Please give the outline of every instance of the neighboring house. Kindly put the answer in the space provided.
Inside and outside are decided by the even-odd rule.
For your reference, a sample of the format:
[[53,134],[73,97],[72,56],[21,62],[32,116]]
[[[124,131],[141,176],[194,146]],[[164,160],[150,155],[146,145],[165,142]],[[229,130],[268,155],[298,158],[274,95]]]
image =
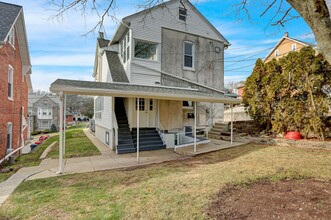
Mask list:
[[305,42],[292,38],[290,38],[288,33],[287,31],[284,35],[276,45],[268,54],[264,59],[264,62],[267,62],[273,59],[274,58],[278,59],[285,56],[289,53],[293,51],[298,51],[302,48],[307,46],[311,46],[311,45]]
[[[193,132],[197,127],[202,129],[206,128],[206,123],[214,123],[223,120],[223,103],[234,104],[240,103],[239,99],[228,97],[224,90],[224,51],[230,44],[204,16],[187,0],[171,0],[162,4],[126,17],[121,22],[111,40],[104,39],[102,32],[97,40],[94,69],[95,82],[59,79],[52,83],[50,90],[61,95],[70,93],[96,96],[94,113],[95,125],[95,136],[118,153],[135,152],[139,147],[139,151],[167,148],[189,144],[203,143],[209,141],[204,138],[193,138]],[[138,128],[140,134],[138,139]]]
[[31,72],[31,65],[28,46],[23,10],[21,6],[0,2],[0,98],[1,102],[0,107],[0,161],[10,152],[24,146],[24,143],[27,137],[27,123],[28,93],[32,88],[30,76]]
[[29,94],[29,111],[28,109],[30,123],[30,127],[31,131],[40,131],[48,129],[50,129],[53,123],[55,125],[58,130],[59,126],[59,103],[60,101],[58,96],[51,95],[47,95]]

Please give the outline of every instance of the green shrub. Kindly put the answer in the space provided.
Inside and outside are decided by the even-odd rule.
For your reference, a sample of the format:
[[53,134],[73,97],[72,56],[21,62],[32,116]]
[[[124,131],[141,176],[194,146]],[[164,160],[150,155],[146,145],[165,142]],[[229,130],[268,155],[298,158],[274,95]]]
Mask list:
[[53,132],[57,132],[57,128],[55,124],[52,124],[50,130],[50,132],[55,133]]

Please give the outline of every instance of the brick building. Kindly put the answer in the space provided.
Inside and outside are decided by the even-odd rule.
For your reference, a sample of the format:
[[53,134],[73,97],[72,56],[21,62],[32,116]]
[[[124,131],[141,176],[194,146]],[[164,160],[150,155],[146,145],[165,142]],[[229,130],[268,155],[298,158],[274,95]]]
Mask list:
[[23,146],[27,136],[28,91],[32,89],[30,76],[31,72],[31,67],[23,12],[23,8],[21,6],[0,2],[0,101],[1,99],[0,108],[0,162],[4,157],[5,155],[22,146]]

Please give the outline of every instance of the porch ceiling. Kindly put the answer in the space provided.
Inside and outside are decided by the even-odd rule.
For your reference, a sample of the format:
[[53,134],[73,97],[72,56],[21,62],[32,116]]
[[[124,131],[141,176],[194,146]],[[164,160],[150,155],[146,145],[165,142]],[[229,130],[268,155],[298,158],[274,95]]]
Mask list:
[[58,79],[51,84],[50,91],[56,93],[63,92],[63,94],[77,94],[81,95],[104,96],[124,97],[135,98],[147,98],[169,100],[188,100],[202,102],[224,103],[231,104],[237,104],[241,102],[239,99],[228,97],[221,93],[206,93],[195,89],[185,88],[180,88],[160,86],[155,86],[137,85],[125,83],[111,83],[88,81],[70,80],[62,79]]

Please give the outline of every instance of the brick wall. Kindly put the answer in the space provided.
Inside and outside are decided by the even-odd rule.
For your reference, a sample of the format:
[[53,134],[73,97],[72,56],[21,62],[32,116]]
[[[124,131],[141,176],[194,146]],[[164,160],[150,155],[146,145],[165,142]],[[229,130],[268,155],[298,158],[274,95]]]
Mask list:
[[[12,128],[13,133],[12,139],[12,143],[13,149],[19,148],[20,144],[21,114],[22,108],[24,106],[25,115],[27,115],[28,109],[27,102],[28,104],[28,87],[26,81],[23,82],[22,73],[22,64],[17,38],[15,35],[15,47],[12,47],[8,42],[0,47],[0,159],[2,159],[4,155],[6,150],[7,138],[7,123],[11,122],[13,127]],[[10,64],[13,68],[13,86],[13,100],[8,100],[8,67]],[[24,136],[25,140],[27,136],[27,129],[25,129]]]

